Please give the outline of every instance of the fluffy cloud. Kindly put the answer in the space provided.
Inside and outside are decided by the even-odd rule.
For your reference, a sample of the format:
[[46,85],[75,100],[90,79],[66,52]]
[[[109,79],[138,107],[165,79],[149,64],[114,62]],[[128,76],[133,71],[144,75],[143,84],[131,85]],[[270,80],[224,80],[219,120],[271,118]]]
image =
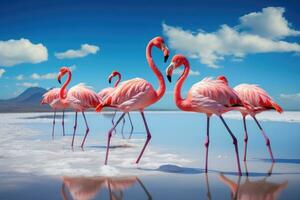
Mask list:
[[[195,71],[190,69],[189,74],[191,76],[199,76],[200,74],[200,72],[199,71]],[[177,68],[173,73],[177,75],[182,75],[183,71],[183,69]]]
[[21,38],[23,39],[17,40],[13,40],[13,39],[5,41],[0,41],[0,66],[5,66],[7,67],[12,66],[23,63],[39,63],[48,59],[48,54],[47,49],[42,43],[36,44],[31,43],[28,39]]
[[24,75],[23,74],[19,74],[21,75],[16,76],[16,80],[23,80],[24,79]]
[[18,86],[27,87],[36,87],[40,85],[38,83],[24,82],[23,83],[19,83],[15,84]]
[[290,27],[290,24],[283,16],[284,11],[285,13],[285,9],[281,7],[267,7],[262,10],[262,12],[253,12],[248,14],[241,17],[240,18],[240,28],[257,35],[268,38],[283,38],[289,36],[296,36],[300,34],[300,31],[294,30]]
[[72,65],[68,68],[72,71],[75,71],[77,67],[76,65]]
[[79,50],[75,50],[71,49],[64,52],[56,53],[55,52],[55,56],[59,59],[67,59],[84,57],[90,54],[95,54],[98,52],[100,48],[98,46],[86,44],[83,44]]
[[300,93],[296,93],[294,94],[280,94],[280,98],[283,99],[289,100],[300,101]]
[[[168,38],[170,47],[180,52],[184,53],[191,58],[199,59],[201,63],[214,68],[221,67],[216,63],[228,56],[232,57],[232,60],[237,60],[239,61],[248,54],[278,52],[300,52],[300,45],[297,43],[292,43],[277,39],[287,36],[294,36],[299,34],[299,32],[288,27],[289,24],[282,15],[285,9],[281,8],[269,7],[258,13],[251,13],[240,18],[241,24],[235,27],[231,27],[227,25],[221,25],[217,31],[209,33],[201,31],[195,33],[191,31],[183,29],[179,27],[174,27],[163,23],[163,32]],[[257,28],[262,23],[270,23],[269,25],[265,24],[264,30]],[[273,19],[265,20],[261,20],[262,16],[264,18],[268,17]],[[286,29],[281,31],[273,32],[272,30]]]
[[0,69],[0,79],[6,71],[4,69]]
[[53,73],[41,74],[33,73],[31,76],[32,79],[39,80],[56,79],[55,78],[57,77],[57,73]]

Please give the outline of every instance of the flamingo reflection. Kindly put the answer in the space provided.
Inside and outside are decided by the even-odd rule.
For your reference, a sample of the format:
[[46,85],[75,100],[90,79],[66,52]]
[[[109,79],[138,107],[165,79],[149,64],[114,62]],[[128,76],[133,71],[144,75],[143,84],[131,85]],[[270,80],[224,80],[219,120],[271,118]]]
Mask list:
[[[94,177],[90,178],[84,177],[63,177],[63,181],[61,191],[62,196],[64,200],[70,200],[68,199],[79,200],[89,200],[94,199],[97,194],[103,189],[101,188],[107,188],[109,193],[109,200],[122,200],[124,197],[124,190],[128,189],[136,184],[139,184],[149,200],[152,199],[151,195],[146,188],[142,182],[138,177],[134,176],[130,176],[128,177]],[[68,190],[70,194],[69,196],[67,190]],[[68,197],[71,196],[71,198]]]
[[227,177],[223,174],[219,174],[219,179],[226,185],[230,188],[231,192],[231,198],[233,199],[244,200],[248,199],[263,200],[275,200],[279,197],[280,192],[286,188],[288,184],[288,181],[280,182],[282,183],[277,183],[269,181],[267,181],[267,178],[271,176],[274,164],[272,164],[268,173],[264,178],[259,180],[253,181],[250,180],[248,175],[247,166],[245,162],[246,174],[246,179],[242,184],[239,177],[237,183]]

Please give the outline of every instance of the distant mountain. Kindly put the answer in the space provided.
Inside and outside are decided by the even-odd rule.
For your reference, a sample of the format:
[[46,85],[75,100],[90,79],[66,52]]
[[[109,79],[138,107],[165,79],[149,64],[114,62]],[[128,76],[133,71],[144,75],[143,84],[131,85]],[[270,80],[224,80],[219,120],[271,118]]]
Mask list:
[[39,87],[32,87],[27,89],[22,93],[18,96],[14,98],[4,100],[0,100],[0,112],[38,112],[49,111],[52,109],[47,105],[40,105],[40,102],[42,98],[42,96],[47,90],[43,88]]

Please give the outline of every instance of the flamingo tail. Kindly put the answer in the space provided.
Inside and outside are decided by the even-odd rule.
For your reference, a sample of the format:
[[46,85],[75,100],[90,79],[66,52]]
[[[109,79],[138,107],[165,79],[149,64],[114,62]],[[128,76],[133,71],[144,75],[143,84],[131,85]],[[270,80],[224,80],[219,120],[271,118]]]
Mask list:
[[271,102],[272,107],[279,113],[282,113],[283,111],[283,110],[277,103],[273,102]]
[[101,112],[104,107],[103,103],[99,103],[97,107],[95,108],[96,112]]

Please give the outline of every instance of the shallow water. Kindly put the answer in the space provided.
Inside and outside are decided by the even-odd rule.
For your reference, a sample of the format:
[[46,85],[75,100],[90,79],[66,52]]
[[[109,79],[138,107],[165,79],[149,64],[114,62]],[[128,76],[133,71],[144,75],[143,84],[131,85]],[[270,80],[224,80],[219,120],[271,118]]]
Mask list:
[[[262,114],[258,118],[271,140],[274,155],[277,161],[274,165],[270,162],[268,153],[263,138],[253,120],[247,121],[249,137],[248,148],[248,159],[247,163],[241,162],[243,175],[240,179],[236,174],[236,164],[233,145],[231,139],[218,118],[213,117],[211,121],[211,132],[209,156],[209,174],[203,173],[204,161],[204,144],[206,132],[206,119],[200,114],[177,112],[145,112],[152,135],[152,139],[139,165],[134,164],[146,137],[143,123],[139,113],[131,113],[134,126],[134,131],[131,140],[121,138],[121,123],[117,130],[117,134],[112,137],[112,147],[109,156],[109,166],[103,166],[105,154],[107,132],[111,125],[112,113],[103,114],[87,113],[90,131],[85,148],[80,148],[81,141],[85,132],[85,126],[80,114],[74,149],[70,147],[73,125],[74,113],[67,113],[66,120],[66,136],[62,138],[61,120],[57,117],[54,141],[51,137],[52,125],[52,113],[0,114],[0,199],[129,199],[279,199],[298,199],[300,178],[300,149],[299,144],[300,112],[287,112],[283,115],[279,115],[273,112]],[[243,158],[243,127],[238,113],[232,113],[224,117],[239,140],[240,158]],[[129,136],[130,127],[126,116],[125,137]]]

